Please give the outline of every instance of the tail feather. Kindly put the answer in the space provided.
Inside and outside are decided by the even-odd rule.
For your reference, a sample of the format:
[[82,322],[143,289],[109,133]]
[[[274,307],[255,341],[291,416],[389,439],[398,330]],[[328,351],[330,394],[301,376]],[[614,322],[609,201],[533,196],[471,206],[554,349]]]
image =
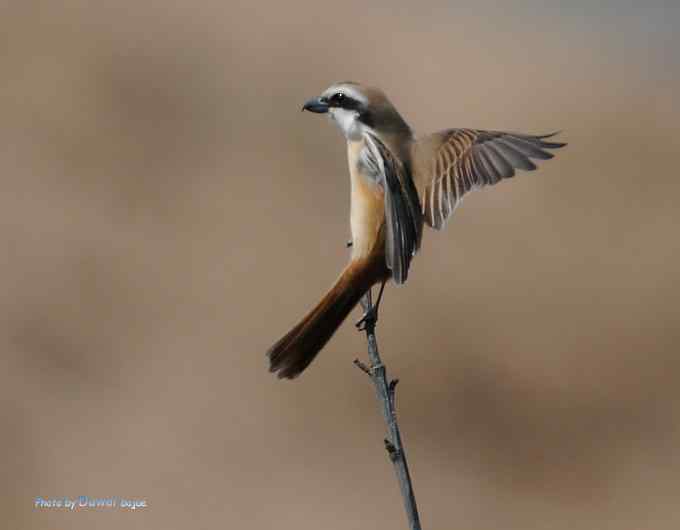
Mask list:
[[341,274],[334,285],[316,306],[289,332],[267,351],[270,362],[270,371],[276,373],[279,378],[294,378],[304,371],[332,336],[361,298],[379,278],[374,270],[364,262],[351,262]]

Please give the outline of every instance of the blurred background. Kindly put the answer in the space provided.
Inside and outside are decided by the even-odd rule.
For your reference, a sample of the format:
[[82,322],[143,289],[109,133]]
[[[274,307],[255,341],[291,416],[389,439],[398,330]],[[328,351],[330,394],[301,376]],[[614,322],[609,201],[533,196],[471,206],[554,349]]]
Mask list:
[[[406,528],[398,488],[382,446],[384,426],[369,381],[350,362],[365,353],[365,340],[348,321],[301,379],[282,383],[268,373],[264,353],[330,286],[347,258],[349,187],[343,142],[337,130],[320,117],[300,113],[301,103],[335,81],[351,79],[383,87],[415,130],[423,133],[452,126],[540,132],[562,129],[569,146],[539,170],[468,197],[444,232],[428,233],[406,288],[388,287],[377,336],[391,375],[401,378],[398,406],[424,528],[507,529],[676,529],[680,523],[680,326],[679,175],[680,6],[675,2],[547,2],[352,2],[333,3],[121,0],[114,2],[9,0],[0,9],[2,81],[0,85],[0,346],[0,418],[0,516],[7,529],[220,528],[340,529]],[[33,508],[35,497],[79,496],[145,498],[150,507],[136,513],[107,509],[71,512]]]

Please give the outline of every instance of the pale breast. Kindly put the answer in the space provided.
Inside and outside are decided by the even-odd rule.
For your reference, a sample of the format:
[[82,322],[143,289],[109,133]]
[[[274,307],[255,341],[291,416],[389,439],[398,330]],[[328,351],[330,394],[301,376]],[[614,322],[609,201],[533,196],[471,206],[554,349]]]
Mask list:
[[382,250],[384,242],[379,240],[383,237],[381,230],[384,220],[384,191],[378,182],[379,170],[376,164],[367,153],[363,140],[348,142],[348,157],[351,186],[351,204],[350,221],[352,236],[353,248],[352,255],[353,259],[367,256],[377,250]]

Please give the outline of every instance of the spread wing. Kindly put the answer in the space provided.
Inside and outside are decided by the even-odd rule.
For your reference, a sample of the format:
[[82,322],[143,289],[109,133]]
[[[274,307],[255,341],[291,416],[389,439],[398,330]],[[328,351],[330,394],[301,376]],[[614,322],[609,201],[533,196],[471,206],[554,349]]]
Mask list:
[[406,281],[411,260],[419,248],[422,234],[423,221],[418,193],[408,168],[373,134],[366,133],[366,142],[370,164],[374,167],[378,179],[385,191],[386,259],[387,266],[392,272],[393,280],[399,285]]
[[545,160],[555,156],[547,150],[560,148],[567,144],[545,141],[557,133],[537,136],[515,133],[466,129],[449,129],[423,137],[416,142],[414,147],[415,177],[422,200],[422,210],[426,224],[436,229],[441,229],[461,201],[464,195],[470,191],[489,185],[495,184],[503,179],[513,177],[517,168],[529,171],[537,169],[532,159]]

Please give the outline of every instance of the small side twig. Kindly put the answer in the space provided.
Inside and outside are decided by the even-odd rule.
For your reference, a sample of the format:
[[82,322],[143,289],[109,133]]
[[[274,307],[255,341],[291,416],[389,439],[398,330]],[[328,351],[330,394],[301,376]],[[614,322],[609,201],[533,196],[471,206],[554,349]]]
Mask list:
[[[395,406],[395,392],[399,379],[388,381],[386,369],[380,358],[375,332],[376,322],[375,317],[369,317],[364,324],[368,346],[369,366],[357,359],[353,363],[368,375],[373,383],[383,416],[387,426],[387,436],[384,441],[385,447],[391,462],[393,463],[407,515],[410,530],[421,530],[420,522],[410,474],[397,420]],[[366,315],[373,309],[372,303],[371,290],[361,299],[361,305]]]

